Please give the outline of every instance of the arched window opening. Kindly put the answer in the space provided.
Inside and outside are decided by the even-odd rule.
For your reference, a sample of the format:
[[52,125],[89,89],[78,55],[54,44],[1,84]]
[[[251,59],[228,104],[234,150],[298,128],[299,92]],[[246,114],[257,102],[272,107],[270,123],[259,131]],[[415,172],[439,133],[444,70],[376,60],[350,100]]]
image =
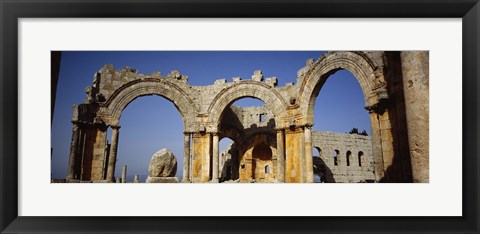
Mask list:
[[351,153],[352,155],[351,151],[347,151],[346,156],[346,162],[347,166],[350,166],[352,164],[351,159],[352,161]]
[[360,167],[362,167],[363,164],[364,166],[364,154],[361,150],[358,154],[358,162]]
[[265,173],[268,174],[270,173],[270,167],[271,166],[267,165],[265,167]]
[[339,151],[338,150],[334,150],[333,153],[334,162],[334,166],[338,166],[338,159]]

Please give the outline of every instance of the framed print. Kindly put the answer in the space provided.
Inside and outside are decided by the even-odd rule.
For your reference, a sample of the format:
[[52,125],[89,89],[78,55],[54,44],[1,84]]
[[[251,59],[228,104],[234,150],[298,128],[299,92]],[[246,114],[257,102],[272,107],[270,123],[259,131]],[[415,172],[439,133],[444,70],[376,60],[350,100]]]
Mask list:
[[[189,232],[433,232],[478,233],[478,109],[479,1],[357,1],[264,1],[259,2],[211,1],[104,1],[40,1],[1,1],[1,146],[1,233],[54,232],[142,233]],[[339,128],[335,126],[345,119],[354,120]]]

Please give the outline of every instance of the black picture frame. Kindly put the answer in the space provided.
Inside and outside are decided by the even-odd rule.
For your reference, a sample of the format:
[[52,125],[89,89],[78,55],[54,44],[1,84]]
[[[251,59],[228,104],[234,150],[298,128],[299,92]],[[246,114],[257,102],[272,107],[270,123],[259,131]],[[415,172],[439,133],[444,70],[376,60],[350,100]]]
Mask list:
[[[479,81],[480,5],[478,0],[417,0],[413,1],[391,0],[374,1],[328,0],[285,0],[235,1],[205,0],[146,0],[142,1],[128,0],[119,1],[65,0],[0,0],[1,29],[0,130],[0,233],[7,233],[145,233],[184,233],[191,232],[202,233],[219,232],[223,233],[264,232],[278,233],[293,232],[367,232],[426,232],[479,233],[479,162],[478,158],[479,138],[478,112],[479,98]],[[261,17],[324,17],[347,18],[360,17],[383,18],[462,18],[462,53],[463,142],[462,146],[463,158],[462,184],[463,190],[463,217],[30,217],[18,216],[18,82],[18,18],[38,18],[53,18],[64,17],[68,18],[179,17]]]

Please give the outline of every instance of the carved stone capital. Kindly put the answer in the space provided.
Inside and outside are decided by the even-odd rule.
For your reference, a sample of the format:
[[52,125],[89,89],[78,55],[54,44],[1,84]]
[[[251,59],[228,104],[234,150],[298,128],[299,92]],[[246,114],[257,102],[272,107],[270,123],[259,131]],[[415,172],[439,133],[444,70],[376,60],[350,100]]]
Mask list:
[[288,121],[289,128],[290,127],[295,127],[296,126],[298,122],[296,118],[290,118]]
[[382,113],[386,110],[388,109],[388,104],[387,106],[388,99],[380,99],[378,102],[368,106],[364,107],[370,113]]

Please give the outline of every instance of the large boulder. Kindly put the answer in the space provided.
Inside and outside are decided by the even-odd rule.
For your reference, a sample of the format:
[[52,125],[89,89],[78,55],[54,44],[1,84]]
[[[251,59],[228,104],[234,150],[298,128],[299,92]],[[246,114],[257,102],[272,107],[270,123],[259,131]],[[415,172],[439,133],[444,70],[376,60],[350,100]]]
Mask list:
[[164,148],[154,154],[151,159],[149,167],[149,177],[174,177],[176,173],[177,169],[177,161],[175,157],[171,151],[165,148]]

